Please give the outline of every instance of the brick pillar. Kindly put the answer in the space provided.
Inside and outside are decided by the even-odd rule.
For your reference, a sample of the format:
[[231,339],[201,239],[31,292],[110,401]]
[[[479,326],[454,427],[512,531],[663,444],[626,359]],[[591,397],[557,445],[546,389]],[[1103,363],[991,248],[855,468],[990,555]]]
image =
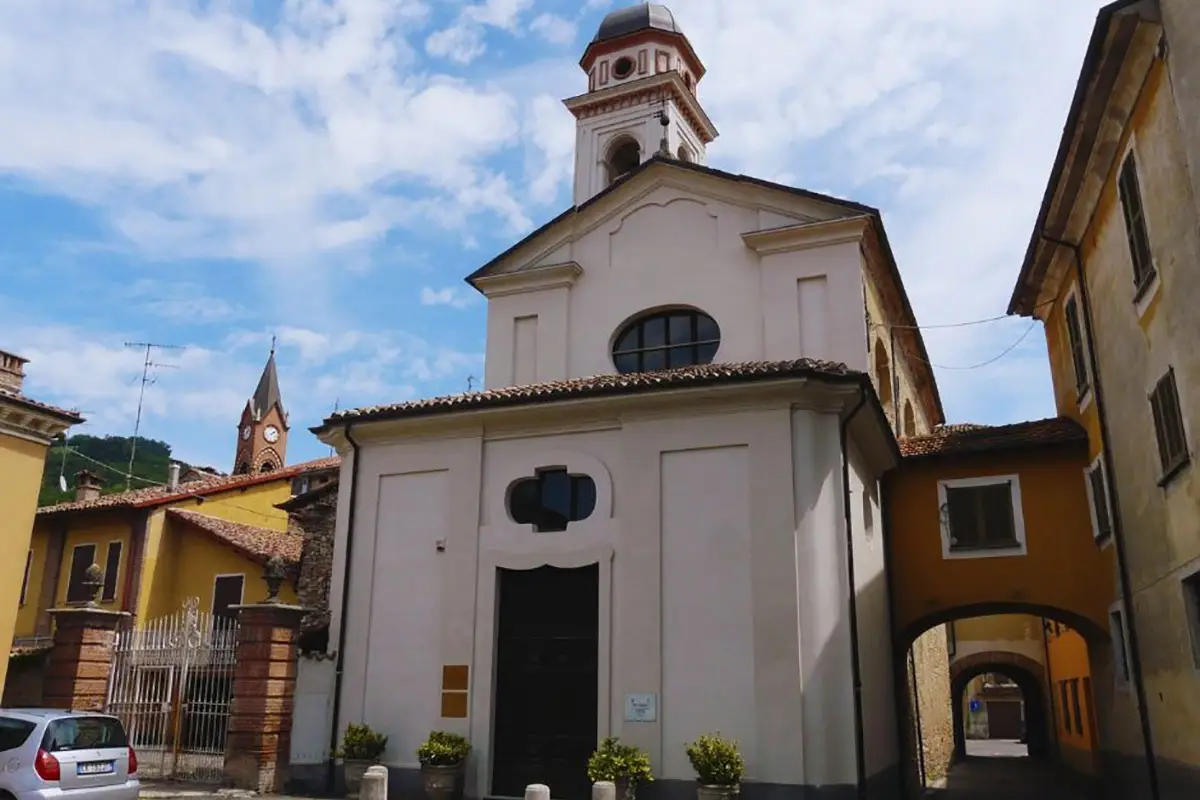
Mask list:
[[225,776],[238,788],[266,794],[277,794],[284,791],[288,773],[298,654],[297,644],[299,627],[307,610],[297,606],[265,603],[237,606],[239,624],[232,701],[225,755]]
[[91,608],[63,608],[50,611],[55,623],[54,644],[49,656],[44,683],[43,702],[46,707],[87,711],[103,711],[106,703],[108,683],[113,657],[114,640],[118,626],[130,614]]

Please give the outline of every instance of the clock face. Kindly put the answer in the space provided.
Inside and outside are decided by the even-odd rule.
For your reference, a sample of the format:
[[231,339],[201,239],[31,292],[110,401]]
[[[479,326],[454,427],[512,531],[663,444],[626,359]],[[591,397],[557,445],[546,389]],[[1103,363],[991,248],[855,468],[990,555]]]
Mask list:
[[269,443],[273,443],[277,441],[279,437],[279,430],[274,426],[267,426],[264,431],[264,439]]
[[242,429],[242,440],[248,440],[251,435],[251,429],[248,425]]

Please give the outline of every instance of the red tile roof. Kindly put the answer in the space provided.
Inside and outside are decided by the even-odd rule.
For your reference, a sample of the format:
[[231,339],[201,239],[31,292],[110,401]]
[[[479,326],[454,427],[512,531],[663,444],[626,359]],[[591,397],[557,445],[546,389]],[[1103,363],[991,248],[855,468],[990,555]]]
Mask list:
[[1014,449],[1071,444],[1087,444],[1087,431],[1072,419],[1061,417],[997,426],[990,426],[966,423],[941,426],[929,434],[900,440],[901,455],[907,458],[968,454]]
[[865,374],[848,369],[844,364],[808,359],[787,361],[765,362],[719,363],[653,372],[602,375],[573,379],[507,387],[490,390],[340,411],[327,418],[322,425],[312,429],[316,433],[348,422],[423,416],[486,408],[502,407],[607,396],[628,395],[662,390],[685,389],[724,383],[745,383],[761,380],[775,380],[804,377],[847,382],[865,381]]
[[40,517],[73,512],[100,509],[155,507],[191,497],[208,495],[290,478],[306,473],[339,467],[341,458],[334,456],[301,463],[268,473],[243,474],[227,476],[210,476],[184,483],[173,489],[165,485],[158,485],[102,496],[88,501],[71,501],[41,508],[37,512]]
[[62,421],[72,424],[81,424],[85,420],[78,411],[61,408],[37,401],[19,392],[15,392],[6,388],[0,388],[0,399],[24,406],[34,411],[49,414],[57,417]]
[[303,540],[301,536],[246,524],[233,522],[193,511],[180,509],[168,509],[167,515],[181,520],[209,534],[219,541],[232,547],[260,563],[265,563],[274,556],[278,556],[291,567],[299,563]]

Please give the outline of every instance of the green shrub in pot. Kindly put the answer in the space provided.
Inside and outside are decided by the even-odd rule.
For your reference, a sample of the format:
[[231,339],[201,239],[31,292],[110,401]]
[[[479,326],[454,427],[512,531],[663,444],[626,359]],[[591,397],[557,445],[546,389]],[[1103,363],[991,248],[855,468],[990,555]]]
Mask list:
[[635,746],[620,743],[619,737],[606,737],[590,757],[588,763],[588,775],[591,782],[610,781],[617,786],[618,800],[635,800],[637,784],[653,781],[653,777],[649,755]]
[[702,735],[686,746],[686,753],[697,776],[698,788],[698,797],[702,800],[720,800],[735,797],[740,793],[740,783],[745,772],[745,762],[738,749],[737,742],[721,737],[719,733]]

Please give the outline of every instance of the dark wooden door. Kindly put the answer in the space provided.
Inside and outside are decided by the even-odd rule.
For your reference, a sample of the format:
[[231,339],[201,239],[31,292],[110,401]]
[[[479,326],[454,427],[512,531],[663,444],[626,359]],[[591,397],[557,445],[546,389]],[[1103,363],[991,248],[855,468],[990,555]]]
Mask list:
[[545,783],[556,800],[588,800],[591,788],[586,773],[587,760],[597,743],[599,572],[597,565],[574,569],[543,567],[531,570],[498,570],[498,616],[492,794],[522,798],[527,784]]
[[994,739],[1008,739],[1017,740],[1022,738],[1024,734],[1024,725],[1022,719],[1022,710],[1020,701],[1000,701],[988,700],[987,707],[989,738]]

